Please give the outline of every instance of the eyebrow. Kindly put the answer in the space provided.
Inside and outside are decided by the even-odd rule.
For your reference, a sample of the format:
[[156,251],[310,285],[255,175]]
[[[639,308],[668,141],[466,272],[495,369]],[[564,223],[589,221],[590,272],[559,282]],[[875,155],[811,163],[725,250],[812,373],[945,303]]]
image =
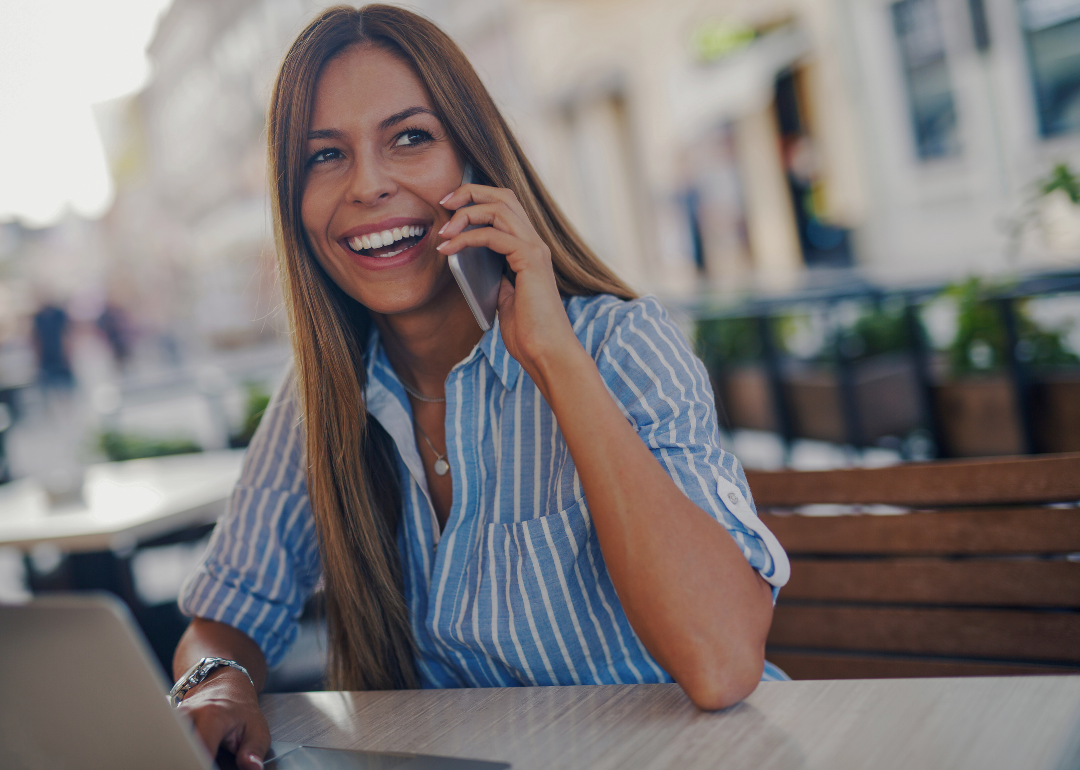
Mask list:
[[[408,118],[418,114],[427,114],[437,118],[436,112],[426,107],[420,106],[413,106],[398,112],[381,121],[378,126],[379,131],[383,131]],[[307,135],[307,140],[333,139],[338,141],[344,137],[344,132],[336,129],[320,129],[310,131]]]
[[379,130],[385,130],[400,122],[418,114],[426,114],[437,117],[433,110],[422,106],[413,106],[392,115],[380,122],[379,126]]

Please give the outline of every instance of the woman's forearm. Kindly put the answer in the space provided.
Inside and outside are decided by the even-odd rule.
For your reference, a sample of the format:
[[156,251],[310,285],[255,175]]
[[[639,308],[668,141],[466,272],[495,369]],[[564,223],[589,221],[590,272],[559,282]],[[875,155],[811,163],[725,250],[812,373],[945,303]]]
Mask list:
[[270,748],[270,733],[266,720],[259,707],[258,696],[266,680],[267,668],[264,656],[257,644],[244,633],[223,623],[195,618],[180,639],[173,661],[174,677],[179,678],[202,657],[219,657],[235,661],[247,669],[255,685],[254,689],[243,673],[225,665],[214,669],[206,679],[190,691],[178,706],[190,719],[212,758],[222,746],[236,755],[237,765],[245,770],[256,770],[263,767],[262,759]]
[[545,358],[533,376],[551,407],[578,471],[608,570],[628,618],[647,649],[701,708],[713,709],[730,705],[751,693],[760,678],[764,657],[764,645],[772,614],[771,589],[744,558],[733,538],[723,527],[683,494],[627,421],[606,388],[594,361],[581,346],[566,346],[557,356]]
[[[182,636],[174,655],[173,664],[174,679],[178,679],[193,665],[204,657],[219,657],[234,661],[245,667],[253,680],[257,692],[262,690],[267,674],[267,665],[261,649],[249,636],[227,624],[195,617]],[[207,679],[233,671],[243,679],[242,674],[234,669],[218,668]]]

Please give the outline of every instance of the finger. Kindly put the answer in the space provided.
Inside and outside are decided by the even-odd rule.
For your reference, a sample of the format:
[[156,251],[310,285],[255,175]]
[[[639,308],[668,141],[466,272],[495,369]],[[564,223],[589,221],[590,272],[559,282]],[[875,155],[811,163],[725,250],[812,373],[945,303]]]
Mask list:
[[[471,203],[478,204],[501,202],[512,208],[520,208],[516,195],[509,189],[476,184],[469,184],[461,186],[451,193],[440,202],[446,209],[457,210]],[[526,213],[522,207],[520,214]]]
[[501,202],[474,205],[457,210],[446,224],[439,230],[438,235],[447,239],[454,237],[471,225],[487,225],[522,238],[536,237],[535,232],[527,219],[522,219],[508,206]]
[[267,723],[260,711],[257,719],[253,717],[249,718],[245,727],[243,739],[235,752],[238,766],[244,770],[260,770],[263,766],[263,760],[270,748],[271,738]]
[[546,265],[550,270],[550,256],[545,246],[527,243],[515,236],[490,227],[480,227],[460,234],[436,247],[439,252],[448,255],[455,254],[468,247],[485,247],[505,256],[511,269],[516,273],[520,273],[531,267],[541,267]]

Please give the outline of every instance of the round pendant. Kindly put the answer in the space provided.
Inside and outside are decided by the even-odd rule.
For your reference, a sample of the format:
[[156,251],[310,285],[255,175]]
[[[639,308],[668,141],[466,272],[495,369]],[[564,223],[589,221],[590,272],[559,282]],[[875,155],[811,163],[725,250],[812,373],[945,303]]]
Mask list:
[[446,475],[450,468],[449,464],[444,458],[438,458],[434,464],[434,469],[437,475],[442,476]]

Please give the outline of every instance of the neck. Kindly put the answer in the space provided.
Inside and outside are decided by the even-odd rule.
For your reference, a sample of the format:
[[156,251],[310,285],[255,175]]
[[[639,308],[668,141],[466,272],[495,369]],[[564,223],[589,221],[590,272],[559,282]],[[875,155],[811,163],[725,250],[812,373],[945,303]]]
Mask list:
[[422,308],[406,313],[387,315],[371,313],[373,320],[379,330],[388,359],[398,375],[426,396],[441,397],[444,393],[445,380],[453,367],[467,356],[483,335],[456,283],[451,280],[446,288]]

